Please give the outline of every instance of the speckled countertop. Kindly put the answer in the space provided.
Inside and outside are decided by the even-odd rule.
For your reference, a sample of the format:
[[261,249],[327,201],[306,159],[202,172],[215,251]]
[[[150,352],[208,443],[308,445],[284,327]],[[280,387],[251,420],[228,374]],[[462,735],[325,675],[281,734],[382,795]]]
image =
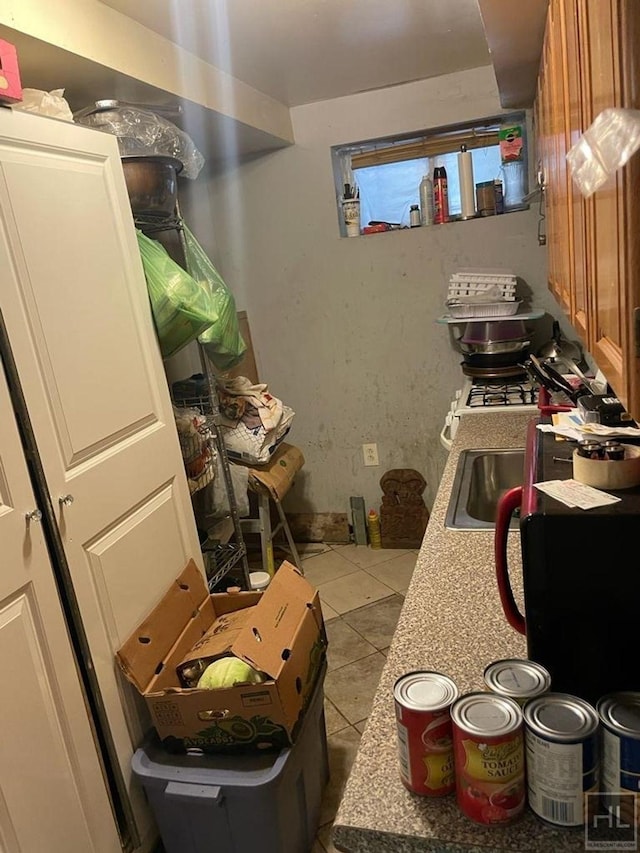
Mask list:
[[[430,850],[439,853],[561,853],[585,850],[582,830],[557,830],[538,821],[528,809],[518,822],[503,828],[477,826],[459,811],[453,794],[443,798],[426,798],[411,794],[400,782],[392,689],[397,678],[407,671],[425,669],[450,674],[462,692],[485,689],[482,678],[485,666],[495,659],[526,656],[525,639],[510,627],[503,616],[496,584],[493,557],[493,532],[446,530],[444,522],[459,454],[465,448],[524,447],[526,427],[531,414],[491,413],[463,417],[448,459],[410,585],[362,739],[333,828],[333,842],[337,849],[349,853],[411,853]],[[521,602],[521,590],[517,586],[521,563],[517,531],[509,534],[508,557],[516,599]]]

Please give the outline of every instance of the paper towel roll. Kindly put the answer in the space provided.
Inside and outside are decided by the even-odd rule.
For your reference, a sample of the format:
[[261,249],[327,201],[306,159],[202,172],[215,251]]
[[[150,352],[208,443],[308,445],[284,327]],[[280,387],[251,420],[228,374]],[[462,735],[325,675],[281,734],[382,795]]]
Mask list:
[[460,187],[461,205],[461,219],[467,219],[475,217],[475,198],[472,155],[464,145],[458,155],[458,170]]

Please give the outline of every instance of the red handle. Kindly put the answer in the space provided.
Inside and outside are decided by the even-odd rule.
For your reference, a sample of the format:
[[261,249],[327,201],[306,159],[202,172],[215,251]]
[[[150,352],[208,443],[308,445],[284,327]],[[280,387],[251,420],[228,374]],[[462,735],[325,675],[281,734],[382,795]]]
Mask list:
[[498,502],[496,519],[494,545],[497,582],[502,608],[507,620],[512,627],[521,634],[525,634],[525,619],[518,609],[510,583],[507,560],[507,538],[511,519],[514,511],[521,506],[523,490],[522,486],[517,486],[505,492]]

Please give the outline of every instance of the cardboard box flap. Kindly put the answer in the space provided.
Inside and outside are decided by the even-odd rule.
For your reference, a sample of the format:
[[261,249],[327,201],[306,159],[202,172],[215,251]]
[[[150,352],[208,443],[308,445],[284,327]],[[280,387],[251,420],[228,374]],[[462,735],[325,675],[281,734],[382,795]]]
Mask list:
[[177,666],[178,676],[188,684],[194,677],[184,672],[196,665],[196,671],[201,669],[196,663],[201,660],[212,660],[232,654],[232,647],[242,628],[248,619],[251,607],[218,616],[213,624],[193,645]]
[[143,693],[156,674],[162,669],[162,665],[175,643],[177,638],[191,621],[199,621],[202,634],[210,627],[215,617],[205,580],[194,561],[190,560],[184,570],[172,584],[159,603],[149,615],[138,627],[117,653],[119,664],[126,677]]
[[232,652],[259,670],[265,672],[272,678],[277,679],[284,663],[289,657],[292,645],[307,612],[313,608],[315,590],[291,563],[284,561],[265,590],[258,606],[251,609],[248,620],[232,647]]

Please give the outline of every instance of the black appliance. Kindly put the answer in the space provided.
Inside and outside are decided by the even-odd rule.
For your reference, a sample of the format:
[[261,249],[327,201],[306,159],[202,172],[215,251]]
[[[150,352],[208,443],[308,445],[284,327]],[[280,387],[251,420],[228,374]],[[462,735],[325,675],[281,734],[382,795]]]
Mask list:
[[[569,507],[535,488],[534,482],[572,478],[572,465],[565,460],[572,458],[573,444],[557,442],[555,435],[536,430],[537,418],[531,421],[527,436],[523,484],[505,493],[498,505],[495,533],[495,551],[498,586],[504,613],[512,627],[526,635],[528,657],[544,665],[551,674],[552,690],[574,694],[594,704],[605,693],[624,690],[640,690],[639,626],[640,622],[640,567],[636,558],[640,533],[640,487],[609,492],[620,498],[620,502],[588,510]],[[507,562],[507,538],[511,516],[519,509],[525,615],[519,613],[511,587]]]

